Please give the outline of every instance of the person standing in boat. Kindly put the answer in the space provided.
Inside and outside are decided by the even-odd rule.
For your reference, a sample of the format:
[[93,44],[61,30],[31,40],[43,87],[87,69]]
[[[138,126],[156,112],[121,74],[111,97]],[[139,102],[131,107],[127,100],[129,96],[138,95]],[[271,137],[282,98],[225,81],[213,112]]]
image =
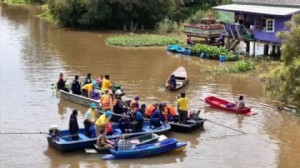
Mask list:
[[71,88],[73,94],[81,95],[81,86],[79,80],[79,76],[77,75],[76,74],[75,78],[72,83]]
[[78,124],[77,119],[78,111],[75,109],[74,109],[70,117],[69,124],[69,131],[72,138],[72,140],[77,140],[79,139],[78,134],[79,127]]
[[93,83],[92,82],[91,75],[93,74],[89,73],[88,72],[87,76],[84,81],[84,85],[87,84]]
[[111,111],[109,110],[105,111],[96,121],[95,124],[95,128],[96,136],[98,137],[100,135],[100,131],[103,130],[105,130],[107,124],[110,122],[110,118],[112,117]]
[[110,90],[112,86],[112,82],[110,80],[110,76],[106,74],[102,80],[102,85],[101,89],[102,93],[106,92],[104,91],[108,89]]
[[57,83],[57,89],[67,91],[65,92],[69,92],[69,88],[68,90],[65,86],[66,80],[62,77],[64,76],[63,73],[60,73],[59,79]]
[[188,103],[189,101],[187,97],[185,97],[185,93],[181,93],[180,97],[177,101],[178,105],[179,121],[180,124],[185,124],[186,121],[188,116]]
[[96,103],[91,103],[89,108],[85,115],[84,123],[85,133],[86,131],[86,136],[90,137],[91,139],[92,130],[93,132],[93,127],[95,123],[95,121],[97,117],[95,109],[96,109]]

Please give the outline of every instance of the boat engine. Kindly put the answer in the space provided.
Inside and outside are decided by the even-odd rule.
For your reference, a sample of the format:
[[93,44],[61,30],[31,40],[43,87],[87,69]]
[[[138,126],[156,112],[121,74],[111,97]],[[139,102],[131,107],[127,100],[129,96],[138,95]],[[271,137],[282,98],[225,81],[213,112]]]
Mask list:
[[49,129],[49,133],[52,139],[58,139],[59,131],[58,126],[56,125],[51,125]]

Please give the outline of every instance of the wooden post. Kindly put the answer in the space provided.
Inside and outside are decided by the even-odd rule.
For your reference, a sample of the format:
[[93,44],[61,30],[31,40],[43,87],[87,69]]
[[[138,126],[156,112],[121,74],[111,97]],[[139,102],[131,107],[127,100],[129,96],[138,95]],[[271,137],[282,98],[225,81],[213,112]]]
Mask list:
[[266,56],[267,56],[269,52],[269,45],[268,44],[264,44],[264,53],[263,51],[265,57]]
[[255,57],[255,41],[253,41],[253,51],[252,56]]
[[278,51],[277,49],[278,53],[277,51],[278,54],[278,57],[281,58],[281,46],[278,46]]
[[272,45],[272,49],[271,56],[275,56],[275,49],[276,49],[275,45]]
[[250,41],[246,40],[248,41],[245,41],[246,45],[246,54],[249,55],[250,55]]

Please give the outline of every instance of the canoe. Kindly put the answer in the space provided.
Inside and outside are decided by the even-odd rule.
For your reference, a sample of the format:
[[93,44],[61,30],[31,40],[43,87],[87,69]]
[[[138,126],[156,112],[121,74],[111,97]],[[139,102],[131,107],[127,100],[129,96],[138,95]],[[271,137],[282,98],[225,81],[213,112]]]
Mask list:
[[157,143],[147,144],[139,146],[136,146],[135,148],[128,150],[120,150],[122,151],[112,149],[109,151],[113,154],[104,155],[102,158],[102,159],[107,160],[120,159],[124,159],[139,158],[144,157],[161,154],[170,151],[181,148],[187,145],[187,143],[185,142],[178,142],[176,139],[170,138]]
[[[151,134],[147,134],[133,137],[128,139],[131,142],[136,146],[138,146],[146,144],[154,143],[158,141],[159,137],[159,135],[153,133]],[[98,147],[95,143],[95,148],[98,153],[110,153],[110,149],[108,148]],[[118,139],[114,139],[110,141],[115,142],[118,141],[116,140]]]
[[178,53],[187,55],[191,55],[191,51],[188,49],[180,47],[182,46],[176,45],[170,45],[167,47],[167,51],[174,52],[174,53]]
[[86,106],[90,106],[91,103],[96,103],[97,107],[99,107],[99,100],[97,100],[85,97],[85,96],[73,94],[69,92],[63,91],[65,90],[60,90],[60,97],[62,98],[76,103],[79,104]]
[[176,83],[176,87],[175,89],[171,89],[172,90],[177,90],[181,88],[187,83],[188,77],[186,70],[184,67],[180,66],[181,67],[178,67],[175,71],[170,74],[166,82],[166,86],[165,87],[170,90],[170,89],[168,86],[168,80],[169,80],[171,75],[175,75]]
[[204,123],[207,120],[205,119],[199,118],[195,120],[187,120],[185,124],[180,124],[177,122],[178,123],[172,122],[168,123],[171,125],[171,129],[172,131],[185,132],[190,132],[200,128],[203,127]]
[[[204,102],[208,104],[213,108],[214,108],[231,112],[240,114],[251,115],[255,113],[251,112],[251,108],[249,107],[244,108],[246,109],[238,109],[238,110],[234,107],[236,107],[236,103],[233,103],[217,97],[213,96],[207,96],[209,97],[205,97]],[[230,108],[229,106],[230,104]]]
[[[57,137],[53,138],[50,134],[50,133],[46,134],[46,135],[49,145],[62,152],[66,152],[70,151],[83,149],[88,148],[94,148],[94,144],[95,144],[97,139],[95,133],[93,133],[91,138],[85,136],[85,133],[84,128],[80,128],[78,132],[79,140],[72,140],[71,136],[70,135],[69,130],[63,130],[59,131],[59,133]],[[155,129],[150,128],[150,124],[149,121],[145,121],[143,126],[143,130],[140,132],[128,133],[129,138],[130,137],[152,133],[162,133],[167,131],[171,129],[171,126],[168,124],[162,127]],[[120,128],[119,130],[118,124],[112,124],[113,129],[114,131],[113,135],[107,135],[106,138],[109,139],[113,139],[117,138],[122,134]]]

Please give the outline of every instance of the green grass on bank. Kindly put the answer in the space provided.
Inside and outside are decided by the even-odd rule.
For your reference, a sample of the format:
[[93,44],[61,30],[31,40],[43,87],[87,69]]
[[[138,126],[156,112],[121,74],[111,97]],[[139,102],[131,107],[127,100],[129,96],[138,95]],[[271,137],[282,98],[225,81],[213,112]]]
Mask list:
[[46,20],[55,24],[57,24],[57,20],[52,16],[54,15],[51,15],[49,10],[47,10],[47,11],[39,15],[36,15],[40,18]]
[[206,72],[213,73],[223,74],[230,73],[245,73],[253,71],[256,69],[253,61],[243,60],[241,61],[239,61],[231,65],[220,68],[211,68],[206,70]]
[[107,38],[106,40],[106,44],[109,45],[119,46],[124,47],[133,47],[152,46],[164,46],[172,44],[175,44],[179,42],[179,40],[173,37],[166,36],[164,35],[144,34],[140,35],[135,34],[131,35],[119,35]]

